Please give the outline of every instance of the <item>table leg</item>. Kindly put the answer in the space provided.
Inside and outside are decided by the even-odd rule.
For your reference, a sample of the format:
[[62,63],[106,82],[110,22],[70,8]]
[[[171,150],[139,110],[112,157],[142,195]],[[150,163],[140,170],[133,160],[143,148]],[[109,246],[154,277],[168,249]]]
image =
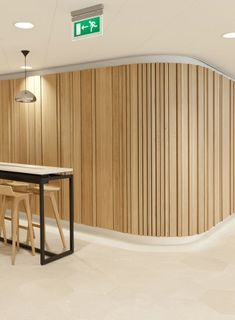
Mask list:
[[69,200],[70,218],[70,248],[71,252],[74,252],[74,191],[73,180],[73,176],[70,176],[69,179]]
[[39,189],[40,209],[40,261],[41,265],[44,265],[45,263],[45,225],[44,208],[44,185],[41,181],[39,185]]

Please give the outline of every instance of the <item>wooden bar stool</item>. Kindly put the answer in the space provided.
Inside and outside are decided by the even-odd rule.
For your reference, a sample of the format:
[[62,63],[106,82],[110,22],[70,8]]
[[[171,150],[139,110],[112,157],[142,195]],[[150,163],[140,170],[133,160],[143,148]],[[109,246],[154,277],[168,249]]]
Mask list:
[[[16,249],[16,245],[20,246],[19,245],[19,204],[22,202],[25,208],[25,212],[27,217],[28,223],[29,238],[31,243],[32,250],[32,254],[35,255],[34,239],[33,234],[33,230],[32,221],[29,202],[29,198],[30,194],[28,193],[21,193],[13,191],[11,186],[4,185],[0,185],[0,195],[2,195],[2,206],[0,214],[1,227],[3,230],[3,235],[4,233],[5,225],[4,221],[5,217],[5,210],[8,202],[11,202],[12,206],[12,219],[11,217],[12,225],[12,265],[16,264],[15,263]],[[4,239],[6,242],[6,233]]]
[[[55,217],[56,222],[59,232],[60,236],[63,246],[64,250],[66,248],[66,244],[64,235],[63,230],[61,224],[58,207],[57,204],[55,194],[60,191],[60,187],[47,184],[47,185],[44,186],[44,196],[49,198],[52,205],[54,217]],[[39,188],[40,187],[36,186],[31,189],[31,192],[38,196],[39,194]],[[40,227],[39,224],[38,227]]]

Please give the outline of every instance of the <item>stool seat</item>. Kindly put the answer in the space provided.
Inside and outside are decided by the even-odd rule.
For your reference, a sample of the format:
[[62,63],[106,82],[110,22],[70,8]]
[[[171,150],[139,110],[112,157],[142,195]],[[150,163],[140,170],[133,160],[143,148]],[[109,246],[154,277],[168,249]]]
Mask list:
[[10,197],[19,198],[21,201],[21,199],[25,199],[25,197],[27,197],[33,194],[29,192],[30,193],[26,192],[28,193],[18,192],[14,191],[14,196],[9,195],[5,195],[7,199],[8,198],[12,198]]
[[[44,191],[47,192],[56,192],[60,191],[60,187],[52,185],[48,185],[48,184],[44,186]],[[39,186],[36,186],[32,188],[34,192],[35,191],[39,191]]]
[[14,188],[15,187],[25,187],[25,188],[29,187],[29,183],[22,182],[18,181],[6,181],[5,184]]

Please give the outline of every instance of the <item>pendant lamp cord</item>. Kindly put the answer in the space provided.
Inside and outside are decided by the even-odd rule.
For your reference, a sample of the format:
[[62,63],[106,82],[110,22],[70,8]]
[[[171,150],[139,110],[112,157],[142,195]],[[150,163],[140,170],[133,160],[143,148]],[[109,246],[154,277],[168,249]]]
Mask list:
[[26,90],[26,55],[25,57],[25,92]]

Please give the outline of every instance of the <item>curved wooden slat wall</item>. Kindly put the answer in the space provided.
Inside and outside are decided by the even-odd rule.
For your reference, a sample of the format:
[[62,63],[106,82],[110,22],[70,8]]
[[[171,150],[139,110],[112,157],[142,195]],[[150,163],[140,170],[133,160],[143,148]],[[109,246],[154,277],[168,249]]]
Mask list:
[[[61,166],[73,166],[75,171],[75,202],[76,222],[134,234],[158,236],[185,236],[204,232],[234,212],[235,181],[234,160],[234,106],[234,82],[208,69],[194,65],[153,63],[104,68],[28,78],[28,87],[34,91],[38,99],[35,105],[20,105],[14,102],[14,96],[22,84],[22,80],[0,80],[0,161],[6,161]],[[66,200],[67,191],[64,185],[60,197],[60,207],[63,218],[67,218],[68,204]]]

